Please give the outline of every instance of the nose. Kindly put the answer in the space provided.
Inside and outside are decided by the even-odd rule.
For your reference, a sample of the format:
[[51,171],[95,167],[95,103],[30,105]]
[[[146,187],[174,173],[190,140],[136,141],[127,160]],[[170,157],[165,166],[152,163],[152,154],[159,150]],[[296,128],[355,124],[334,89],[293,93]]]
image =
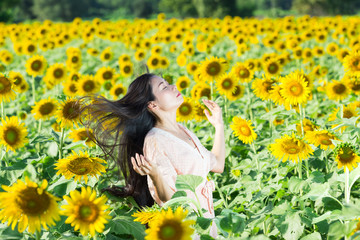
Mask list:
[[176,92],[177,88],[175,84],[173,85],[171,86],[173,86],[173,90],[175,90]]

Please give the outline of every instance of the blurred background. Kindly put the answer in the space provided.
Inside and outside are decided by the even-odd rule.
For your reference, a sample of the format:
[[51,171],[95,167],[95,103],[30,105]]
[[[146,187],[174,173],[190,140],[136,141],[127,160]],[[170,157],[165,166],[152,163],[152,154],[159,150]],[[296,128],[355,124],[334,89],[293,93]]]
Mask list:
[[71,21],[76,17],[80,17],[84,19],[91,19],[96,17],[115,20],[120,19],[147,18],[155,18],[158,13],[162,12],[166,13],[167,17],[183,18],[192,17],[216,17],[221,18],[227,15],[233,16],[266,18],[267,17],[281,17],[289,15],[302,15],[307,14],[315,16],[351,15],[360,14],[360,0],[74,0],[0,0],[0,22],[12,23],[49,19],[55,21]]

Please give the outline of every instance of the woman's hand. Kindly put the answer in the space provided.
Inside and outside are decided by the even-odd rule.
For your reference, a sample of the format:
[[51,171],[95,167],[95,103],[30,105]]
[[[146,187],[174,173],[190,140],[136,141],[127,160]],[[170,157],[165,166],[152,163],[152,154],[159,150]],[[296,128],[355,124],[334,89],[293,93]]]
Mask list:
[[204,110],[205,114],[209,121],[214,127],[223,126],[222,110],[221,109],[218,104],[217,104],[213,101],[207,99],[203,99],[203,103],[208,107],[211,112],[211,116],[207,109]]
[[133,166],[133,169],[139,174],[143,176],[146,175],[150,175],[148,176],[153,177],[157,175],[157,169],[156,164],[153,164],[146,159],[143,155],[139,155],[137,152],[134,159],[134,157],[131,157],[131,161]]

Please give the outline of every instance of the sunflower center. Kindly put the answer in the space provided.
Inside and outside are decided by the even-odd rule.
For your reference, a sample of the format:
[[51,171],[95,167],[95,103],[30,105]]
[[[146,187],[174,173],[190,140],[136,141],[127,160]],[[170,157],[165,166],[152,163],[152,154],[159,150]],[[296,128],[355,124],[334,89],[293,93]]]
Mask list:
[[79,76],[75,75],[74,74],[71,78],[71,80],[76,81],[79,79]]
[[14,80],[15,78],[14,84],[17,86],[21,84],[22,83],[22,79],[19,77],[15,77]]
[[181,89],[182,88],[186,88],[187,86],[187,82],[186,81],[182,81],[180,84]]
[[39,194],[36,187],[28,187],[20,192],[19,191],[18,197],[16,201],[20,209],[27,215],[34,216],[38,216],[42,214],[47,210],[48,210],[50,204],[50,200],[49,196],[45,193]]
[[80,106],[74,102],[69,102],[64,106],[63,111],[64,118],[69,119],[74,119],[78,117],[79,116]]
[[5,134],[4,135],[5,139],[4,139],[9,145],[13,145],[17,143],[18,142],[19,134],[17,129],[13,127],[9,127],[9,128],[5,130]]
[[227,90],[232,88],[232,83],[231,79],[225,79],[222,83],[222,87]]
[[241,130],[242,135],[249,136],[251,135],[251,131],[249,127],[245,125],[240,127],[240,132]]
[[354,91],[359,91],[360,89],[360,82],[358,81],[356,81],[352,84],[351,89]]
[[298,96],[302,94],[303,92],[303,88],[300,84],[296,83],[292,85],[289,89],[292,95],[294,96]]
[[124,69],[125,74],[126,73],[130,73],[131,69],[129,66],[125,66]]
[[332,142],[330,137],[326,134],[320,134],[319,136],[318,134],[319,141],[321,144],[322,145],[332,145]]
[[351,147],[346,146],[342,148],[339,152],[338,157],[339,161],[343,163],[347,163],[351,162],[354,158],[354,153],[352,149],[351,148]]
[[355,115],[351,112],[353,111],[348,110],[344,109],[346,110],[343,110],[343,117],[346,118],[350,118],[354,116]]
[[80,158],[76,158],[69,162],[68,166],[67,164],[67,169],[71,172],[77,175],[85,175],[91,172],[92,172],[93,168],[91,160],[89,158],[79,157]]
[[39,111],[42,115],[47,115],[51,113],[54,109],[55,107],[53,103],[49,102],[47,103],[46,103],[40,106]]
[[36,61],[32,62],[31,67],[31,69],[35,71],[39,71],[40,70],[42,66],[42,62],[39,60],[34,60]]
[[207,66],[206,71],[209,75],[213,76],[217,76],[215,75],[219,74],[221,68],[220,64],[216,62],[213,62],[211,63]]
[[30,52],[30,53],[34,51],[35,49],[36,48],[32,45],[31,44],[28,48],[28,52]]
[[241,69],[239,72],[240,79],[241,78],[246,78],[250,76],[250,74],[249,70],[245,69]]
[[262,84],[266,91],[267,92],[269,93],[270,90],[272,90],[272,83],[274,82],[266,81],[262,83]]
[[334,92],[337,94],[341,94],[345,92],[346,88],[344,84],[340,83],[341,84],[336,84],[333,88]]
[[241,88],[237,86],[236,86],[233,92],[232,91],[232,96],[234,96],[235,97],[240,95],[241,93]]
[[301,149],[299,145],[293,140],[291,139],[292,140],[288,140],[283,143],[282,146],[285,152],[289,154],[295,154],[299,153]]
[[191,104],[186,103],[182,104],[182,105],[179,110],[180,110],[181,115],[185,116],[190,115],[191,111],[192,111],[192,107],[189,105]]
[[357,69],[359,69],[360,67],[360,60],[359,59],[355,59],[353,62],[353,66]]
[[11,89],[11,83],[8,78],[4,77],[0,77],[0,94],[9,92]]
[[89,203],[87,205],[85,204],[80,206],[79,209],[79,213],[78,211],[79,218],[83,221],[90,223],[92,223],[97,220],[99,213],[99,211],[95,204]]
[[88,82],[87,80],[83,86],[84,91],[86,92],[90,92],[95,88],[95,84],[94,81],[90,80],[88,80]]
[[54,72],[54,77],[57,78],[61,78],[63,76],[64,72],[62,69],[56,69]]
[[276,63],[271,63],[268,68],[268,71],[273,74],[278,72],[279,67],[278,66]]
[[[151,62],[153,66],[156,66],[159,62],[159,60],[155,58],[151,61]],[[125,71],[125,70],[124,69],[124,71]]]
[[77,91],[76,85],[75,84],[71,84],[69,88],[69,89],[72,93],[76,93]]
[[210,99],[211,97],[211,90],[208,88],[203,88],[200,93],[200,97],[206,96],[207,97]]
[[107,52],[104,56],[105,59],[110,59],[110,54],[108,53]]
[[107,71],[103,73],[103,78],[107,80],[112,78],[113,74],[109,71]]
[[73,64],[74,63],[77,63],[79,59],[77,56],[73,56],[71,60]]
[[164,240],[172,240],[181,239],[183,235],[183,229],[179,221],[169,219],[165,221],[164,222],[160,227],[158,234],[159,239]]
[[116,95],[118,96],[124,92],[123,88],[117,88],[115,91],[115,95]]

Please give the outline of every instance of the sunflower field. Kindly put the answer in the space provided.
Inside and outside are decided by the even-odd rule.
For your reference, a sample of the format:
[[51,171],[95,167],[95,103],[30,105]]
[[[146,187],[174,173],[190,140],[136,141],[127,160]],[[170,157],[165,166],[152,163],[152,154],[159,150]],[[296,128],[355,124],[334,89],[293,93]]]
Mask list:
[[[162,13],[155,19],[144,19],[105,21],[98,18],[87,20],[76,18],[71,22],[54,22],[50,21],[12,24],[0,24],[0,101],[1,105],[0,142],[0,239],[213,239],[209,232],[212,224],[216,224],[219,239],[300,239],[304,240],[331,239],[360,239],[360,166],[360,97],[360,16],[313,17],[309,16],[255,19],[243,19],[239,17],[169,19]],[[208,178],[215,181],[214,201],[215,219],[204,218],[201,209],[191,207],[184,190],[194,191],[203,180],[200,176],[179,175],[176,182],[177,192],[161,209],[158,205],[140,209],[132,198],[118,198],[101,190],[111,185],[124,186],[124,180],[114,163],[100,158],[101,150],[93,141],[91,129],[86,130],[80,123],[79,104],[77,97],[92,94],[100,94],[111,100],[119,99],[126,94],[129,83],[144,72],[145,63],[150,71],[159,75],[178,88],[185,98],[177,113],[178,120],[197,135],[205,147],[211,149],[215,130],[207,120],[201,98],[208,98],[219,104],[223,111],[226,143],[226,160],[224,173],[210,173]]]

